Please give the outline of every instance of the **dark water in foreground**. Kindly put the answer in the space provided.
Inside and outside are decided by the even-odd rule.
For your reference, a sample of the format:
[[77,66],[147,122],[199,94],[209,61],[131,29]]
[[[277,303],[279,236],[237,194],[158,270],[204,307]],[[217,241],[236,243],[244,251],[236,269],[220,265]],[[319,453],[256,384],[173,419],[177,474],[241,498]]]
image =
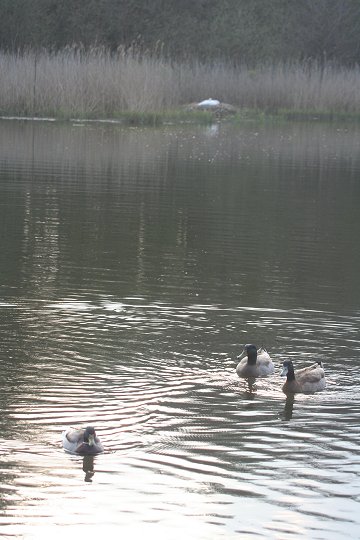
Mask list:
[[[11,538],[96,537],[100,535],[165,539],[189,538],[336,539],[359,537],[360,516],[359,277],[360,131],[355,127],[308,125],[166,128],[159,130],[122,129],[115,125],[62,125],[2,121],[0,133],[0,535]],[[300,367],[318,358],[324,361],[328,382],[325,392],[285,400],[279,375],[259,381],[252,392],[235,376],[235,358],[247,341],[265,345],[277,364],[289,357]],[[65,454],[59,444],[64,426],[93,423],[107,451],[93,461]]]

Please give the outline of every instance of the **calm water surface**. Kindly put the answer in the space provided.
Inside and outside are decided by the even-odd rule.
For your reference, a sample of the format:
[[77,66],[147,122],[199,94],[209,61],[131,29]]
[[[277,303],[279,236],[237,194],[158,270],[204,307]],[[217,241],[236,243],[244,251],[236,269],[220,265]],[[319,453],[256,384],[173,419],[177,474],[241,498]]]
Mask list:
[[[151,129],[124,129],[112,124],[65,124],[1,121],[0,130],[0,536],[11,538],[60,538],[78,535],[135,538],[141,534],[154,539],[233,539],[332,539],[359,538],[360,521],[360,374],[360,247],[360,129],[352,126],[305,124],[194,127]],[[299,368],[316,359],[324,361],[329,385],[323,393],[286,399],[282,393],[279,372],[250,388],[235,375],[236,356],[249,341],[266,346],[277,365],[290,357]],[[91,460],[65,454],[60,443],[64,426],[94,424],[107,452]]]

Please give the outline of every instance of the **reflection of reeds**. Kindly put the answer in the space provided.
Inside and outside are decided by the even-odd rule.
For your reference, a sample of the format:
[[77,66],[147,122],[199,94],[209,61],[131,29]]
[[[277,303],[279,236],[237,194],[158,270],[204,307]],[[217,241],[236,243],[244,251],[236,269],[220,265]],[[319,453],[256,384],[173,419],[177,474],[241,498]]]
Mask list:
[[271,111],[282,109],[301,111],[314,111],[360,113],[360,68],[339,68],[311,63],[281,64],[253,69],[234,67],[222,62],[204,65],[197,62],[171,62],[159,52],[152,54],[141,54],[135,49],[126,50],[121,49],[114,53],[100,47],[87,51],[76,48],[67,48],[57,53],[28,51],[22,54],[0,53],[0,110],[1,114],[76,116],[111,116],[128,111],[140,113],[164,110],[209,97],[213,97],[240,107]]
[[16,164],[17,169],[31,170],[32,166],[37,168],[45,165],[51,169],[60,168],[72,174],[80,171],[90,177],[95,173],[102,175],[110,173],[132,178],[145,171],[152,182],[161,182],[172,159],[188,162],[190,155],[193,162],[203,162],[209,166],[240,162],[254,164],[285,161],[296,167],[312,163],[322,163],[321,172],[342,167],[342,163],[351,163],[355,177],[360,164],[358,148],[359,128],[356,122],[335,130],[332,124],[314,123],[272,123],[258,124],[250,122],[242,125],[223,125],[219,127],[221,136],[214,135],[210,128],[201,126],[169,126],[158,129],[141,128],[137,129],[122,128],[119,124],[105,123],[22,122],[2,120],[0,124],[0,164],[5,167],[9,164]]

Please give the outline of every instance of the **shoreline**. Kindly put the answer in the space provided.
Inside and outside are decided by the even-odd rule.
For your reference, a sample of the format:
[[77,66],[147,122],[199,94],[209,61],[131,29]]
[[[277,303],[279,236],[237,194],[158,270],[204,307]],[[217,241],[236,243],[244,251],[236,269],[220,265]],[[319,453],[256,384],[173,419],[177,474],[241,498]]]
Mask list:
[[[18,55],[0,52],[0,116],[5,117],[94,120],[100,119],[118,121],[126,125],[158,125],[169,122],[173,123],[186,122],[211,123],[215,120],[238,122],[252,120],[265,121],[269,119],[310,121],[323,120],[358,121],[360,117],[360,66],[350,68],[306,62],[264,64],[251,69],[245,65],[233,66],[225,62],[203,63],[192,60],[185,62],[172,62],[165,57],[137,53],[134,49],[115,55],[103,49],[94,49],[85,53],[71,49],[53,53],[28,51]],[[220,108],[212,110],[198,110],[198,104],[210,99],[220,103]]]
[[240,110],[231,116],[219,117],[213,112],[206,111],[186,112],[179,110],[150,113],[142,113],[128,112],[120,113],[113,117],[84,117],[44,116],[4,114],[0,114],[0,121],[37,122],[85,124],[104,124],[128,127],[157,127],[167,125],[209,125],[219,123],[225,123],[234,125],[251,122],[258,123],[273,122],[277,123],[288,122],[333,123],[346,123],[351,124],[360,123],[360,114],[348,113],[338,113],[323,111],[305,111],[283,110],[275,112],[270,112],[251,110]]

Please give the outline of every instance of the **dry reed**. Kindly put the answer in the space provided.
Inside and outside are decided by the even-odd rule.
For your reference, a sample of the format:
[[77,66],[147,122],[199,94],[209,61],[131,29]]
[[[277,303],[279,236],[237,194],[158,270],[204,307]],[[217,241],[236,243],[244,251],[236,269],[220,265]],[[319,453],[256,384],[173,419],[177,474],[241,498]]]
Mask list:
[[232,104],[237,107],[268,111],[286,110],[360,114],[360,69],[325,66],[315,63],[280,64],[271,66],[260,66],[256,69],[231,66],[225,62],[212,63],[208,65],[193,61],[187,63],[170,61],[160,54],[141,54],[135,49],[126,50],[121,49],[114,53],[99,47],[88,51],[70,47],[56,53],[28,51],[20,54],[0,53],[0,114],[67,117],[109,117],[128,112],[138,113],[161,112],[165,110],[178,109],[181,105],[211,97]]

